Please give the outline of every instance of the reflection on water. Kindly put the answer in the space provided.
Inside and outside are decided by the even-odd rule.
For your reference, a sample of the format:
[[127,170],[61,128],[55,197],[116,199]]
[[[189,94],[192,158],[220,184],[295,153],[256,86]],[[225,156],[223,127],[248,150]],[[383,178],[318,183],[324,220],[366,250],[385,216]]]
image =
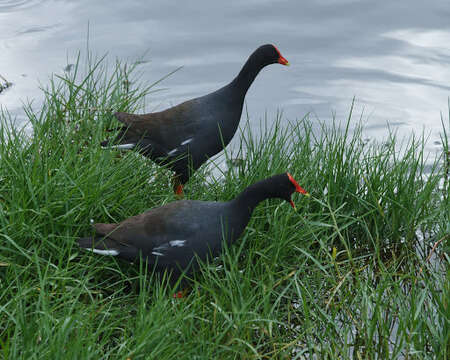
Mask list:
[[148,82],[153,82],[179,67],[184,66],[160,85],[167,90],[152,94],[148,103],[148,110],[160,110],[190,98],[213,91],[231,80],[238,72],[250,53],[261,44],[273,42],[293,66],[289,68],[273,65],[263,70],[248,93],[246,103],[251,117],[256,125],[266,113],[274,118],[281,108],[285,117],[291,121],[310,113],[327,122],[335,113],[337,120],[346,119],[354,96],[356,117],[361,116],[366,125],[366,138],[377,139],[386,135],[388,126],[403,136],[413,131],[430,133],[429,151],[441,151],[442,145],[437,143],[441,129],[440,113],[448,113],[448,97],[450,93],[450,24],[448,20],[450,13],[447,0],[441,0],[428,4],[418,0],[389,2],[317,0],[306,4],[294,0],[246,1],[230,0],[229,6],[223,7],[218,3],[202,0],[191,3],[156,0],[149,2],[134,0],[126,2],[100,0],[96,1],[0,0],[0,73],[15,85],[0,95],[0,104],[23,121],[20,109],[22,102],[33,99],[36,107],[41,97],[38,80],[45,85],[50,74],[69,71],[78,50],[86,49],[89,31],[89,47],[97,53],[132,61],[140,60],[140,70]]

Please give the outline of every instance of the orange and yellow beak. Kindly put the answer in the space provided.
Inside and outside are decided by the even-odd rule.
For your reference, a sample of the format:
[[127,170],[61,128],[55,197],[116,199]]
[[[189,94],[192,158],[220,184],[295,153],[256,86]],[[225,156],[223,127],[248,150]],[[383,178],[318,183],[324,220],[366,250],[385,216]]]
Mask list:
[[279,56],[278,61],[278,63],[283,64],[281,65],[289,66],[290,64],[287,59],[284,58],[281,54],[277,47],[274,45],[273,45]]
[[279,60],[278,58],[278,63],[283,64],[281,65],[289,66],[290,64],[287,59],[286,59],[282,56],[280,54]]
[[287,175],[292,184],[294,185],[296,190],[295,191],[304,195],[309,196],[309,193],[298,184],[295,180],[290,173],[287,173]]
[[[295,191],[304,195],[308,197],[311,195],[297,183],[290,173],[287,173],[287,175],[292,184],[295,186]],[[290,203],[293,209],[296,210],[296,208],[294,203],[291,199],[290,202]]]

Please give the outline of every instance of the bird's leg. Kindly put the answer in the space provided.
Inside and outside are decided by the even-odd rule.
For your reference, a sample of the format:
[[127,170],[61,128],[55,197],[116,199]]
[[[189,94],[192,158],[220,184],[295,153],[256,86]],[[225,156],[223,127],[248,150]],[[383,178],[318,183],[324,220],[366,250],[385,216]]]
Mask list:
[[183,190],[183,185],[180,180],[179,176],[175,175],[172,180],[173,186],[174,191],[177,196],[177,197],[182,198],[184,197]]
[[183,193],[183,185],[179,184],[176,188],[175,191],[176,195],[177,195],[182,198],[184,194]]
[[173,298],[185,298],[187,295],[189,291],[189,289],[188,288],[184,288],[186,289],[177,292],[173,294]]
[[178,293],[174,293],[173,298],[183,298],[183,292],[181,291],[176,292]]

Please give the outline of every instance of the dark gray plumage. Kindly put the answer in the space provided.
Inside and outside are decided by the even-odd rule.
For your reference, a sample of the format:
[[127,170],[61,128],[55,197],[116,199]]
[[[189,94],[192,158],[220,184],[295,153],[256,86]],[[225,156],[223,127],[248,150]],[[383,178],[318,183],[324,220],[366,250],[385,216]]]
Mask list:
[[134,148],[160,165],[168,165],[175,173],[174,187],[176,192],[180,194],[183,185],[189,180],[191,173],[197,169],[209,158],[220,152],[231,141],[238,127],[242,111],[245,96],[248,89],[261,69],[270,64],[279,63],[288,66],[288,62],[273,45],[263,45],[253,52],[236,78],[227,85],[210,94],[187,101],[164,111],[140,115],[118,112],[114,116],[125,125],[120,129],[115,141],[105,140],[101,146],[110,146],[125,149],[130,149]]
[[250,186],[234,199],[228,202],[208,202],[188,200],[175,201],[164,206],[152,209],[139,215],[131,217],[117,224],[93,224],[96,233],[95,237],[82,238],[78,240],[79,246],[99,254],[117,256],[129,261],[135,261],[141,256],[150,266],[158,271],[168,270],[178,277],[182,271],[195,269],[195,255],[202,260],[219,255],[222,249],[224,239],[231,245],[242,233],[249,221],[253,210],[258,203],[268,198],[280,198],[290,202],[293,207],[291,197],[292,193],[297,192],[308,195],[288,173],[283,173],[258,182]]

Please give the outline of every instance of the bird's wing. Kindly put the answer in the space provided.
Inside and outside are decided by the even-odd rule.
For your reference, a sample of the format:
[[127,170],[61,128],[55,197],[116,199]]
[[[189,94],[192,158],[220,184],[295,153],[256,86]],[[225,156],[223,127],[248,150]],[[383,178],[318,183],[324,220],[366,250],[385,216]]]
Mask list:
[[196,98],[162,111],[139,115],[120,112],[115,113],[114,116],[129,129],[139,133],[148,132],[148,136],[157,137],[171,137],[168,139],[174,138],[178,140],[179,136],[188,135],[197,129],[197,122],[199,115],[197,114],[198,102]]
[[155,208],[141,214],[129,218],[117,224],[108,224],[98,223],[93,225],[96,232],[121,244],[134,247],[145,252],[151,251],[155,247],[161,246],[166,243],[174,245],[175,247],[180,246],[180,242],[188,239],[194,230],[192,225],[183,226],[177,219],[182,218],[182,213],[189,205],[189,201],[177,201],[161,207]]

